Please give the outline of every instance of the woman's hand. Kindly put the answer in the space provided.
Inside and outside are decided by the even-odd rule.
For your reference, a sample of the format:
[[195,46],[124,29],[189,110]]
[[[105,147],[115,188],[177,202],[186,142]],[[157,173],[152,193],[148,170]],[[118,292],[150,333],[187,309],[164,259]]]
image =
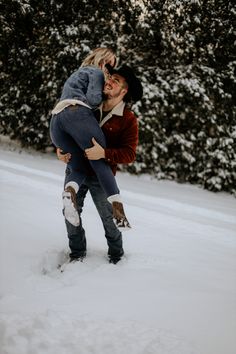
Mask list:
[[62,152],[64,151],[59,148],[57,148],[56,153],[59,160],[65,163],[68,163],[71,157],[71,154],[69,153],[64,153]]

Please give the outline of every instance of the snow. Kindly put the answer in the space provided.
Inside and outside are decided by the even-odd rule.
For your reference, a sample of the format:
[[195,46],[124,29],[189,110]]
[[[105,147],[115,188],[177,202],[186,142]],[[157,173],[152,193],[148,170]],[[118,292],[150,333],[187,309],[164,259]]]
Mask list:
[[88,255],[84,263],[70,264],[62,274],[56,266],[65,259],[68,251],[64,222],[61,213],[61,196],[64,166],[53,155],[24,151],[15,151],[2,146],[0,150],[1,186],[0,206],[1,210],[0,271],[0,354],[7,354],[153,354],[234,354],[236,350],[236,222],[235,214],[236,198],[224,193],[215,194],[187,184],[181,185],[173,182],[152,180],[148,175],[139,177],[121,173],[116,176],[125,201],[126,210],[134,229],[123,234],[126,257],[116,265],[108,264],[106,257],[106,244],[101,223],[90,196],[86,200],[83,219],[87,234]]

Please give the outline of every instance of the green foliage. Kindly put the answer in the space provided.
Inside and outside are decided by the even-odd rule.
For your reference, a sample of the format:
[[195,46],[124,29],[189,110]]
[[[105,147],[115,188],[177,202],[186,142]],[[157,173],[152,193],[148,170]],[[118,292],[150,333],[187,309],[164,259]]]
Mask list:
[[50,145],[48,130],[51,109],[60,95],[62,86],[65,80],[79,65],[90,50],[99,46],[109,46],[117,50],[121,63],[125,62],[133,67],[142,80],[144,88],[144,99],[132,108],[140,118],[140,143],[138,149],[137,161],[126,169],[133,173],[152,173],[158,178],[167,178],[200,184],[208,189],[216,191],[223,190],[235,193],[236,171],[236,119],[235,115],[236,87],[235,73],[236,61],[234,50],[235,34],[233,27],[236,11],[233,1],[217,0],[145,0],[141,1],[107,0],[67,0],[8,0],[0,4],[0,48],[0,113],[1,125],[0,132],[21,141],[23,145],[43,149]]
[[[2,5],[2,12],[1,21],[3,25],[0,39],[1,47],[1,75],[0,79],[1,89],[0,118],[1,116],[2,133],[10,135],[13,139],[17,138],[26,146],[31,145],[41,150],[50,144],[48,133],[50,111],[60,95],[63,83],[70,73],[77,69],[83,59],[91,50],[99,45],[115,46],[116,40],[116,28],[110,28],[111,10],[103,13],[106,17],[101,17],[102,8],[101,3],[105,6],[110,1],[76,1],[72,0],[64,1],[33,1],[9,0]],[[97,22],[96,32],[92,30]],[[109,37],[107,34],[109,26]]]
[[[153,173],[159,178],[167,178],[201,184],[208,189],[216,191],[225,190],[235,193],[236,171],[235,173],[236,157],[235,130],[236,126],[235,108],[236,96],[235,68],[236,64],[233,45],[235,41],[235,33],[233,29],[236,11],[232,1],[207,1],[193,0],[177,1],[170,0],[148,2],[146,7],[148,21],[147,26],[137,23],[136,31],[140,38],[148,39],[136,44],[144,52],[145,65],[140,69],[145,85],[145,95],[141,106],[136,107],[137,113],[141,116],[140,125],[140,143],[137,160],[133,166],[129,167],[130,171],[137,173],[144,172]],[[132,60],[140,66],[141,61],[134,56]]]

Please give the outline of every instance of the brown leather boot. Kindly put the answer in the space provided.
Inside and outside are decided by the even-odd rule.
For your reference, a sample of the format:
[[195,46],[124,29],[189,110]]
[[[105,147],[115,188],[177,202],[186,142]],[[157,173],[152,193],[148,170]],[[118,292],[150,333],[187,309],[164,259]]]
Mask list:
[[122,230],[131,228],[131,226],[129,222],[126,217],[123,207],[123,204],[120,202],[114,201],[113,203],[112,201],[113,214],[113,218],[114,222],[118,228]]
[[66,220],[71,224],[77,227],[80,223],[80,219],[77,207],[76,194],[76,193],[73,187],[69,186],[67,186],[62,194],[63,202],[64,209],[63,210],[64,215]]
[[79,208],[77,206],[76,193],[73,187],[69,186],[68,185],[65,189],[65,192],[69,192],[71,196],[71,199],[73,203],[76,210]]

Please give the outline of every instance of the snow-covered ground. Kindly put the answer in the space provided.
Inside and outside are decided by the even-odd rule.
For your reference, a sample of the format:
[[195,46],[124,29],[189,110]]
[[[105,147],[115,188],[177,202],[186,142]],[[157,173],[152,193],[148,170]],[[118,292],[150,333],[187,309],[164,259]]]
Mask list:
[[90,196],[87,199],[84,212],[84,225],[87,231],[88,255],[84,263],[70,264],[62,274],[56,267],[65,257],[68,252],[66,234],[61,211],[61,194],[64,166],[53,155],[14,151],[0,147],[0,214],[0,354],[204,354],[236,354],[236,198],[225,193],[215,194],[190,185],[181,185],[168,181],[156,181],[147,176],[138,177],[120,173],[117,178],[122,191],[127,213],[134,229],[123,234],[126,257],[117,265],[108,264],[106,257],[106,244],[101,223]]

